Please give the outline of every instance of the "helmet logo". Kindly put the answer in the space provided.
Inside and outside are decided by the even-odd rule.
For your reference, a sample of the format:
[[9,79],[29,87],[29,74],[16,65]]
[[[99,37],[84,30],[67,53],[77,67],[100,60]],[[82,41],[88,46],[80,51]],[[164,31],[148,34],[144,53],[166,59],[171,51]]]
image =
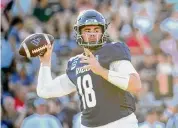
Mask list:
[[89,19],[84,22],[88,23],[92,22],[96,23],[99,22],[95,19]]

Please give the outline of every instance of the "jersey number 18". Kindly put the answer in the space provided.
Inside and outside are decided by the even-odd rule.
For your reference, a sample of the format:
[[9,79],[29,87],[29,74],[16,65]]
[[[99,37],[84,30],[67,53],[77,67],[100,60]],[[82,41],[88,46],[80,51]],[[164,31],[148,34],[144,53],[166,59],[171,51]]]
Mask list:
[[[91,77],[88,73],[86,76],[85,74],[82,78],[81,76],[77,78],[77,82],[79,91],[80,96],[81,94],[83,104],[83,108],[86,109],[86,104],[88,108],[93,107],[96,105],[96,100],[95,91],[93,90],[93,86]],[[84,92],[82,91],[83,89],[84,91]]]

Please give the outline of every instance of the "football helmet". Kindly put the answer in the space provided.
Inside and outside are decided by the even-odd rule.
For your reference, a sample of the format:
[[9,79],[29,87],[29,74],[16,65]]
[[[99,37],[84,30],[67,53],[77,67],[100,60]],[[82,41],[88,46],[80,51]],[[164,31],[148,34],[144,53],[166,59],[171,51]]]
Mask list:
[[[102,14],[95,10],[86,10],[82,12],[81,12],[78,17],[77,20],[76,24],[74,25],[74,29],[76,33],[76,40],[79,45],[86,48],[92,49],[100,47],[106,42],[107,38],[106,30],[108,26],[104,17]],[[100,39],[99,40],[98,38],[96,42],[84,42],[84,41],[81,34],[81,28],[85,26],[87,26],[88,25],[97,25],[102,27],[102,34]]]

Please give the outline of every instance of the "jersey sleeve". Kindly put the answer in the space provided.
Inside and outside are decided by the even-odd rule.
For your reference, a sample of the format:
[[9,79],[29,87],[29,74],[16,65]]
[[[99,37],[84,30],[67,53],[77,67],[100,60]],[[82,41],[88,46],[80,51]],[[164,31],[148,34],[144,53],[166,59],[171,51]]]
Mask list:
[[137,73],[137,72],[131,62],[127,60],[123,60],[119,61],[115,61],[110,64],[109,70],[115,71],[121,73],[122,74],[126,74]]
[[99,53],[99,62],[105,67],[109,67],[110,64],[115,61],[124,60],[131,61],[130,51],[128,47],[125,43],[115,42],[111,43],[110,43],[106,45],[105,45]]
[[51,72],[51,71],[50,67],[44,66],[45,67],[40,67],[39,75],[38,77],[37,94],[41,97],[45,98],[60,97],[66,95],[75,91],[76,91],[76,88],[70,80],[66,74],[61,75],[57,77],[54,79],[52,79]]
[[77,55],[77,56],[70,58],[67,65],[66,73],[68,77],[74,85],[75,82],[76,74],[75,69],[76,69],[79,58],[80,55]]
[[108,77],[108,81],[112,83],[113,85],[117,86],[122,89],[125,90],[128,88],[129,81],[130,77],[130,74],[135,73],[133,74],[137,74],[136,70],[135,69],[131,63],[131,62],[126,60],[122,60],[120,61],[116,61],[111,63],[109,69]]

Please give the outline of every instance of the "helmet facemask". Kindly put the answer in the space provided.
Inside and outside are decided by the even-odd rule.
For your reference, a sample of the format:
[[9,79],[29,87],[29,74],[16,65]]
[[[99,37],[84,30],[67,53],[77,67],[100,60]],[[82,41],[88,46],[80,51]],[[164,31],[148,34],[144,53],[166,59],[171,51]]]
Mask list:
[[[107,35],[105,30],[107,29],[102,25],[102,33],[88,33],[84,35],[88,36],[87,41],[84,41],[83,37],[82,36],[83,34],[81,32],[81,28],[85,26],[87,25],[85,25],[83,26],[78,27],[78,30],[76,32],[76,40],[78,44],[79,45],[85,48],[94,49],[96,49],[100,47],[104,44],[105,44],[105,43],[107,39]],[[95,42],[89,42],[89,37],[90,35],[94,35],[95,34],[97,39],[96,40]]]
[[[96,49],[100,47],[106,42],[107,38],[106,30],[108,25],[106,22],[106,21],[102,14],[96,11],[97,10],[90,9],[92,10],[86,10],[80,13],[77,19],[77,21],[74,27],[74,29],[76,33],[76,40],[79,45],[85,48],[94,49]],[[81,31],[82,28],[86,26],[101,26],[102,30],[102,33],[100,33],[101,37],[99,40],[98,35],[95,36],[97,36],[97,40],[94,42],[84,41],[84,40],[81,34],[82,34]],[[91,36],[89,35],[94,33],[91,33],[87,36]],[[97,34],[99,34],[98,32]]]

